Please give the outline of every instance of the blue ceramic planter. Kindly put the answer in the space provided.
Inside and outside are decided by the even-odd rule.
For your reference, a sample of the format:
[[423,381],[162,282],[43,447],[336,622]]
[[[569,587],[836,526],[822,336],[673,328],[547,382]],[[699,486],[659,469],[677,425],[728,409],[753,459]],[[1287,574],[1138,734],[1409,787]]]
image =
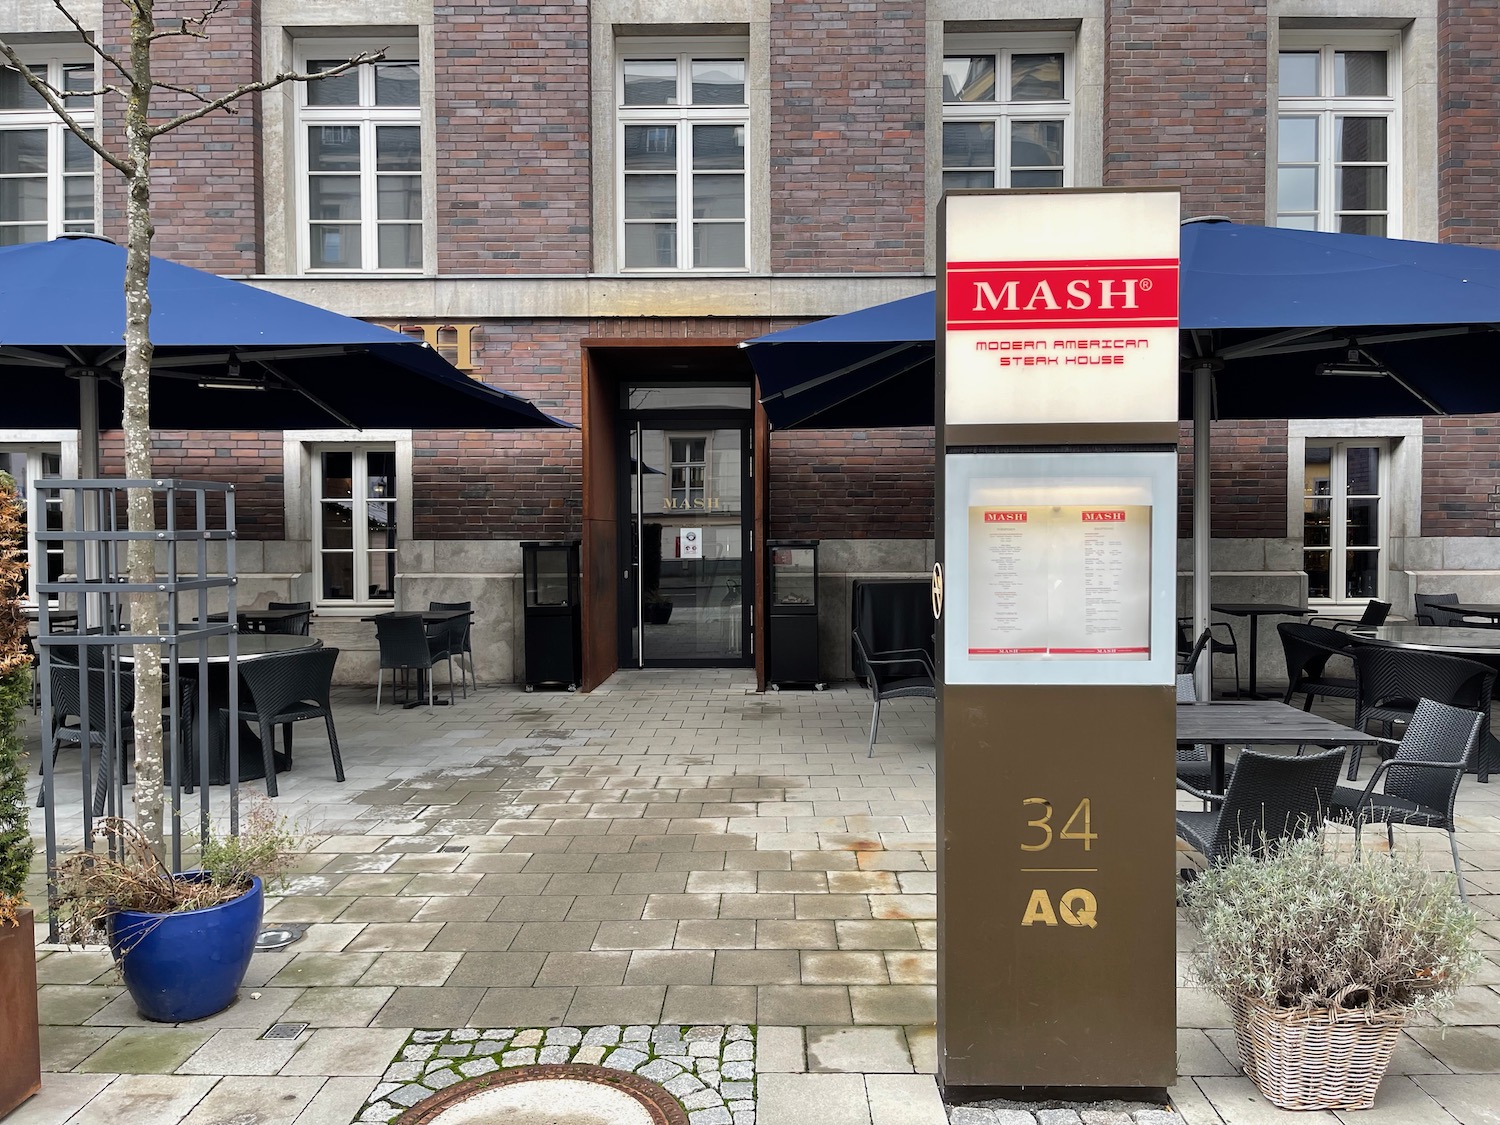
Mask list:
[[[178,1023],[202,1019],[221,1011],[234,1001],[251,959],[262,920],[263,888],[260,878],[254,878],[251,889],[232,901],[194,911],[160,914],[121,910],[111,916],[108,937],[126,986],[141,1015],[148,1020]],[[177,878],[202,878],[199,873],[187,873]]]

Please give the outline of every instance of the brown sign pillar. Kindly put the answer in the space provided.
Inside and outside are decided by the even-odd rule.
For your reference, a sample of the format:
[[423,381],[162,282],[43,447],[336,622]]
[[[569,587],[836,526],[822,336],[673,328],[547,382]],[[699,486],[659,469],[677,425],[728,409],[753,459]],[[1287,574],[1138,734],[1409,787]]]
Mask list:
[[1102,1090],[1160,1090],[1175,1083],[1174,775],[1178,200],[1174,191],[949,192],[939,210],[937,552],[933,603],[938,616],[938,1076],[952,1098],[978,1088],[1096,1097]]

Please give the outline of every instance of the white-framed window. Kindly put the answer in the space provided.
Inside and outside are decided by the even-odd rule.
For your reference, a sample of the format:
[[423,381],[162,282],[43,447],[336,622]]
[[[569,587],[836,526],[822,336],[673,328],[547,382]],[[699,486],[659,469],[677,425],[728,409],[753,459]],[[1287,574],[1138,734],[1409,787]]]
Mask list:
[[1350,603],[1385,597],[1389,525],[1389,445],[1388,441],[1323,439],[1310,436],[1305,439],[1303,459],[1303,561],[1308,580],[1308,601]]
[[970,188],[1040,188],[1072,186],[1073,155],[1073,50],[1070,36],[1031,34],[996,35],[951,35],[944,42],[943,78],[942,181],[944,190]]
[[[96,158],[88,146],[69,130],[15,69],[0,65],[0,246],[49,240],[67,232],[92,233],[96,231]],[[32,71],[60,92],[92,90],[95,81],[94,66],[77,53],[63,57],[22,57]],[[95,99],[85,96],[64,97],[65,105],[82,126],[91,130],[95,122]]]
[[311,468],[315,585],[319,605],[377,605],[394,604],[398,537],[398,506],[408,502],[400,493],[396,449],[390,446],[342,445],[314,447]]
[[380,44],[345,40],[309,40],[298,43],[297,64],[309,71],[327,70],[363,51],[385,47],[385,58],[329,78],[297,84],[296,137],[300,259],[304,271],[417,272],[423,270],[423,214],[424,180],[420,93],[422,76],[415,43]]
[[1387,236],[1399,234],[1400,106],[1399,45],[1394,35],[1346,34],[1335,36],[1285,32],[1281,38],[1278,69],[1276,225],[1289,228]]
[[[17,494],[25,510],[26,540],[23,546],[23,559],[27,564],[25,599],[29,605],[39,604],[38,584],[59,581],[66,568],[63,544],[40,544],[36,538],[39,530],[61,531],[63,527],[63,500],[57,492],[39,493],[35,487],[38,480],[63,476],[62,449],[57,445],[47,444],[23,447],[0,447],[0,470],[8,472],[15,481]],[[53,594],[50,604],[57,605],[57,598]]]
[[706,496],[709,437],[705,435],[674,434],[669,436],[669,508],[683,510],[705,508]]
[[627,271],[652,270],[740,271],[747,268],[749,249],[746,142],[751,119],[747,91],[748,44],[741,38],[714,39],[618,40],[615,82],[618,166],[616,183],[622,268]]

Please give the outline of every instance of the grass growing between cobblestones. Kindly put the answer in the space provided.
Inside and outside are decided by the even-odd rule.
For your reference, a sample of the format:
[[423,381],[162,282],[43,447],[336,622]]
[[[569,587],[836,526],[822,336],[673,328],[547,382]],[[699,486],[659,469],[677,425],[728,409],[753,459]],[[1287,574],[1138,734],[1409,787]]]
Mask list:
[[692,1125],[755,1125],[755,1026],[740,1025],[607,1025],[590,1027],[432,1029],[414,1031],[391,1062],[358,1117],[358,1122],[387,1123],[431,1096],[458,1083],[502,1071],[540,1064],[589,1064],[631,1073],[659,1084],[683,1106]]

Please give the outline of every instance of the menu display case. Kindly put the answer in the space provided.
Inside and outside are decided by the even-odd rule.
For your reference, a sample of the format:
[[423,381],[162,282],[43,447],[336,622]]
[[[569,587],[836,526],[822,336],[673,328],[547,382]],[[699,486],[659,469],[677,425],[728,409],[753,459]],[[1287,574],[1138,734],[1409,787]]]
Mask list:
[[525,652],[524,689],[531,692],[538,684],[562,685],[572,692],[581,681],[580,545],[578,541],[522,543],[524,596]]
[[767,616],[767,680],[775,691],[783,685],[811,685],[817,689],[823,688],[818,655],[818,568],[817,564],[818,542],[810,540],[772,540],[767,543],[769,563],[769,602]]

